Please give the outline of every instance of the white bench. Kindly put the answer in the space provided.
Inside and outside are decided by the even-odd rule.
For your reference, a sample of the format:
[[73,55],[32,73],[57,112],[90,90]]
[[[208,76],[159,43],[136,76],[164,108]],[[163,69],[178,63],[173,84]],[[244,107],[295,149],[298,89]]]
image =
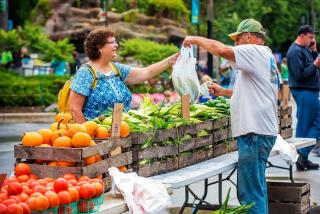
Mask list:
[[[208,186],[214,184],[218,184],[219,191],[218,195],[219,199],[219,205],[223,204],[222,203],[222,181],[228,180],[234,183],[230,178],[233,173],[236,169],[237,165],[237,152],[232,152],[206,161],[171,172],[164,174],[152,177],[150,178],[160,181],[161,183],[169,185],[173,189],[177,189],[185,186],[185,201],[180,211],[181,214],[185,207],[196,207],[195,212],[199,209],[210,209],[217,206],[210,204],[205,201]],[[128,211],[128,209],[123,199],[113,197],[110,193],[106,193],[105,200],[104,204],[101,207],[99,213],[103,213],[114,214],[122,213]],[[294,138],[290,139],[287,139],[287,142],[292,143],[297,149],[306,147],[312,145],[316,143],[316,139],[304,138]],[[189,185],[200,181],[204,181],[205,185],[204,194],[200,197],[194,194]],[[198,199],[199,203],[196,204],[188,202],[189,194]],[[215,176],[218,176],[218,181],[210,183],[208,183],[208,179]],[[232,171],[226,178],[222,178],[222,174],[229,171]],[[273,150],[269,156],[275,156],[280,154]],[[290,168],[286,168],[282,168],[290,170]],[[292,166],[291,168],[291,175],[292,173]]]

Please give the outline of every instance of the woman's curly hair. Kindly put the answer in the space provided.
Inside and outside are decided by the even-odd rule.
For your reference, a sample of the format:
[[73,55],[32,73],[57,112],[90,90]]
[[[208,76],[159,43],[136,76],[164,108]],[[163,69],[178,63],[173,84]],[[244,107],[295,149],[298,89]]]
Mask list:
[[86,55],[88,56],[90,60],[98,60],[101,54],[99,50],[102,47],[108,42],[108,38],[110,37],[114,37],[115,36],[115,32],[112,30],[108,28],[102,28],[91,31],[90,33],[89,33],[84,42],[84,50]]

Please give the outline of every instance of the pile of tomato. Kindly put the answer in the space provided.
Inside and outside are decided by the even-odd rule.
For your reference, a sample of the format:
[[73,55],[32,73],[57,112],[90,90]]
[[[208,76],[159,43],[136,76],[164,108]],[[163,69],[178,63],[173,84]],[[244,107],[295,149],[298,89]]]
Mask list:
[[[94,209],[95,204],[89,200],[102,196],[104,188],[102,179],[97,178],[91,179],[85,175],[78,178],[73,174],[66,174],[59,178],[55,179],[47,177],[48,178],[39,179],[36,175],[32,174],[29,165],[25,163],[18,163],[15,168],[15,175],[11,177],[6,178],[0,191],[0,214],[27,214],[35,212],[54,213],[72,213],[82,212],[86,213]],[[76,204],[76,206],[65,206],[70,204]],[[55,208],[57,209],[54,211],[49,211]],[[77,212],[73,210],[77,208]]]

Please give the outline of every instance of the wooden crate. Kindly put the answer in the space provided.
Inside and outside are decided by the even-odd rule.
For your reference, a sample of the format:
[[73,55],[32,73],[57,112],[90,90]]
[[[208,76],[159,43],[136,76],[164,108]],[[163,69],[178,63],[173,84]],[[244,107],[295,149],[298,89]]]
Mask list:
[[310,185],[306,183],[295,183],[273,182],[268,182],[268,194],[269,214],[302,214],[309,213],[310,209]]
[[[177,139],[178,135],[178,129],[161,129],[145,133],[135,133],[131,134],[132,139],[133,171],[137,172],[138,175],[142,176],[147,177],[164,173],[172,171],[178,169],[178,145],[162,145],[163,142],[167,140],[173,140]],[[152,140],[153,145],[143,149],[140,147],[148,140]],[[141,164],[142,161],[146,161],[147,163]]]
[[[213,158],[213,123],[214,122],[211,120],[206,121],[195,124],[182,126],[178,128],[179,132],[179,137],[183,137],[186,133],[192,136],[192,139],[187,140],[180,144],[178,148],[179,152],[179,168],[182,168],[191,165]],[[199,133],[204,130],[209,134],[206,136],[200,136]]]
[[[122,138],[102,140],[97,142],[97,145],[89,147],[79,148],[36,147],[31,147],[20,145],[16,145],[14,148],[14,154],[17,163],[22,162],[26,162],[30,165],[32,173],[41,178],[48,177],[56,178],[68,173],[72,173],[78,176],[87,176],[92,178],[101,175],[106,181],[108,177],[108,168],[113,166],[116,167],[124,165],[130,168],[132,163],[131,138]],[[51,166],[43,164],[38,164],[34,163],[34,160],[59,161],[75,162],[75,166],[71,167]],[[93,164],[86,166],[84,158],[98,154],[102,157],[102,160]],[[110,151],[118,146],[121,146],[123,152],[116,156],[111,156]]]
[[230,141],[232,141],[231,127],[230,124],[230,118],[222,118],[213,122],[213,133],[214,153],[214,157],[216,157],[228,153],[226,152],[230,152],[228,148],[230,147],[228,145]]

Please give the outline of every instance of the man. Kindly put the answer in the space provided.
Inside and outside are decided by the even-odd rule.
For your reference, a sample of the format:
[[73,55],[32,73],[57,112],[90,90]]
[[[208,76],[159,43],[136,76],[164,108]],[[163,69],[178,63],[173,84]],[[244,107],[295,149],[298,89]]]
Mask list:
[[[317,55],[317,50],[315,38],[315,34],[317,34],[310,25],[302,25],[298,30],[296,40],[291,45],[287,54],[287,63],[289,71],[289,85],[292,94],[297,105],[297,118],[296,137],[306,137],[319,139],[320,135],[320,102],[319,98],[320,84],[320,59]],[[299,157],[296,163],[297,170],[319,169],[319,164],[312,163],[308,158],[310,152],[313,146],[309,146],[298,150]]]
[[225,89],[216,84],[211,84],[209,87],[211,93],[218,96],[227,96],[231,97],[231,117],[232,133],[234,137],[238,137],[238,170],[237,174],[238,184],[238,198],[241,204],[256,203],[247,213],[256,214],[268,214],[268,201],[265,174],[266,162],[270,152],[275,142],[278,131],[277,112],[277,99],[279,80],[277,70],[276,62],[271,50],[264,45],[265,35],[265,31],[260,23],[253,19],[246,19],[241,22],[238,27],[236,32],[228,35],[237,42],[235,47],[230,47],[223,44],[218,41],[199,37],[189,36],[184,39],[184,46],[195,44],[200,46],[215,55],[226,58],[238,72],[234,87],[234,89]]

